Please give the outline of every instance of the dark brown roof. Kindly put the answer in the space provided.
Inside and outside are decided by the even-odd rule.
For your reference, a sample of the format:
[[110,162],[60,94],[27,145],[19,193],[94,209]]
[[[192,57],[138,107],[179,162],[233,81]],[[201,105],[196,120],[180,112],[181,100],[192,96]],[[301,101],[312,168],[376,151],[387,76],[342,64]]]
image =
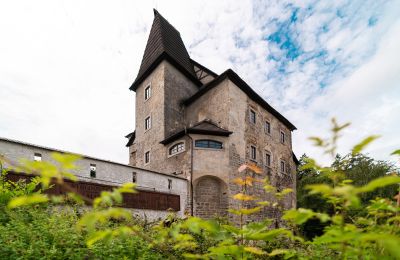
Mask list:
[[138,86],[157,66],[162,60],[166,59],[170,62],[186,76],[199,86],[201,85],[196,76],[188,53],[180,36],[180,33],[164,18],[154,8],[154,18],[140,68],[137,76],[130,89],[135,91]]
[[197,123],[191,127],[184,129],[183,129],[161,141],[160,143],[165,145],[174,141],[182,137],[187,134],[202,134],[220,136],[228,136],[233,133],[232,132],[222,128],[208,120],[205,120],[198,123]]
[[125,136],[125,137],[129,139],[127,145],[126,143],[126,147],[130,147],[133,143],[135,139],[136,135],[135,131],[136,132],[135,130],[134,132],[132,132]]
[[228,78],[229,79],[244,92],[254,101],[258,103],[261,106],[272,114],[292,131],[297,129],[292,123],[271,106],[260,96],[242,79],[232,70],[228,69],[212,81],[200,88],[198,92],[197,92],[192,96],[183,102],[184,105],[188,106],[211,89],[217,86],[224,80]]

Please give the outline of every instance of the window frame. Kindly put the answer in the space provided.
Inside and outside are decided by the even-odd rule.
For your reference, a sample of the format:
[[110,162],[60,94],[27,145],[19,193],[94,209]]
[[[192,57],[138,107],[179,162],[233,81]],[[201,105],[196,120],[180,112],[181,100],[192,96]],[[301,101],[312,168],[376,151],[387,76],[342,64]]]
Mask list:
[[[257,114],[255,110],[256,109],[250,108],[249,109],[249,121],[251,124],[256,125],[257,119],[256,121]],[[252,120],[252,116],[254,113],[254,123]]]
[[[257,147],[253,145],[250,145],[250,160],[255,161],[256,163],[257,159]],[[253,155],[253,149],[254,151],[254,158]]]
[[[266,150],[265,153],[265,163],[264,163],[266,167],[271,168],[272,164],[272,153],[270,151]],[[267,154],[269,157],[269,163],[266,162],[268,162],[267,158]]]
[[[181,140],[182,141],[178,141],[168,147],[168,152],[167,150],[168,156],[168,158],[174,156],[175,156],[183,152],[185,152],[186,148],[185,141]],[[180,150],[178,149],[175,153],[171,153],[171,150],[175,147],[180,145],[182,145],[182,150]]]
[[144,155],[144,164],[146,165],[150,163],[151,159],[151,155],[150,150],[149,150],[145,152]]
[[33,161],[36,161],[41,162],[42,160],[42,154],[40,153],[35,152],[33,157]]
[[[151,83],[147,84],[149,85],[146,85],[144,92],[144,100],[146,101],[150,99],[152,95],[152,92]],[[147,94],[147,90],[149,90],[148,93],[148,97]]]
[[[270,135],[271,135],[271,122],[269,120],[265,120],[264,126],[264,130],[265,134]],[[267,129],[267,124],[268,126],[268,132]]]
[[[223,142],[217,141],[219,140],[209,139],[198,139],[194,140],[194,147],[197,149],[201,149],[218,150],[223,150],[224,148]],[[202,146],[198,146],[198,142],[204,142],[204,141],[208,142],[207,147]],[[210,143],[212,143],[220,145],[220,148],[216,147],[210,147]]]
[[281,145],[282,144],[286,144],[286,133],[282,130],[280,130],[280,138],[279,136],[280,140]]
[[[283,174],[286,174],[286,161],[282,159],[280,161],[279,172]],[[283,166],[283,172],[282,169],[282,164]]]
[[[152,126],[152,122],[151,115],[148,115],[145,119],[144,126],[145,132],[151,129]],[[149,122],[149,124],[146,123]],[[148,124],[148,129],[147,127]],[[148,120],[150,121],[147,121]]]
[[92,163],[91,162],[89,167],[90,171],[90,178],[96,178],[97,176],[97,168],[96,164]]

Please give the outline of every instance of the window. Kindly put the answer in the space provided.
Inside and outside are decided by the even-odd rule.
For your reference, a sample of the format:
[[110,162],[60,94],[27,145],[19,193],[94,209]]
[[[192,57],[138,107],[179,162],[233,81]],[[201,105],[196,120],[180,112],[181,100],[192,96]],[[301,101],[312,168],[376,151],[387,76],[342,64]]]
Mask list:
[[138,173],[134,172],[132,174],[132,182],[135,183],[137,182],[137,174]]
[[281,173],[285,173],[285,161],[281,160],[280,163],[280,171]]
[[145,162],[146,164],[150,162],[150,151],[146,151],[148,152],[145,152]]
[[90,177],[95,178],[96,178],[96,164],[90,164]]
[[250,152],[250,156],[251,160],[256,160],[256,147],[255,146],[251,146]]
[[145,100],[149,99],[151,96],[151,87],[149,84],[145,89]]
[[271,127],[270,122],[266,121],[265,124],[265,133],[267,134],[271,134]]
[[271,154],[267,152],[265,155],[265,165],[269,167],[271,166]]
[[285,142],[285,134],[282,130],[280,133],[280,142],[284,144]]
[[172,180],[170,179],[168,179],[168,188],[169,190],[172,189]]
[[149,115],[145,120],[145,130],[147,130],[151,128],[151,118]]
[[254,124],[256,123],[256,112],[254,110],[250,109],[250,122]]
[[184,144],[185,143],[182,142],[178,143],[172,146],[169,150],[169,155],[173,155],[181,152],[184,151],[185,147],[184,148]]
[[195,143],[195,147],[204,148],[221,149],[222,149],[222,143],[217,141],[211,140],[196,140]]
[[34,153],[34,161],[41,161],[42,159],[42,155],[39,153]]

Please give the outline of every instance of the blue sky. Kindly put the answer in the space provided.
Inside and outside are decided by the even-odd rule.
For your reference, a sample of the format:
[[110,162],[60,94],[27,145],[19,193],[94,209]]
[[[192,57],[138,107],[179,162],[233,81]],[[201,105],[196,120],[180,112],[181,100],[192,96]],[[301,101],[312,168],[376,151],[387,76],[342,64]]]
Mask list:
[[123,162],[127,162],[128,154],[123,136],[134,129],[134,93],[127,90],[137,73],[153,17],[152,8],[156,8],[180,31],[191,57],[219,73],[231,67],[260,94],[298,127],[294,134],[293,147],[298,156],[304,152],[327,161],[306,139],[313,135],[326,135],[329,129],[329,119],[334,116],[341,122],[352,121],[352,126],[343,135],[340,152],[344,153],[361,138],[373,134],[382,134],[381,140],[368,148],[367,152],[379,159],[395,159],[388,156],[391,151],[400,147],[400,72],[400,15],[400,1],[167,1],[149,1],[142,3],[131,1],[19,1],[0,2],[0,31],[2,38],[0,45],[0,136],[11,138]]

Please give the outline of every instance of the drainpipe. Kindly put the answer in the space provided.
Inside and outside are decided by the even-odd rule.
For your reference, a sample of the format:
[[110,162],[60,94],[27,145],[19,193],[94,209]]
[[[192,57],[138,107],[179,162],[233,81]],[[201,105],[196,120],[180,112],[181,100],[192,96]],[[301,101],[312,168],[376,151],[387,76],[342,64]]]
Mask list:
[[189,137],[190,141],[191,159],[190,170],[190,213],[192,217],[194,215],[193,194],[193,141],[192,137],[188,134],[186,126],[185,127],[185,135],[187,135]]

